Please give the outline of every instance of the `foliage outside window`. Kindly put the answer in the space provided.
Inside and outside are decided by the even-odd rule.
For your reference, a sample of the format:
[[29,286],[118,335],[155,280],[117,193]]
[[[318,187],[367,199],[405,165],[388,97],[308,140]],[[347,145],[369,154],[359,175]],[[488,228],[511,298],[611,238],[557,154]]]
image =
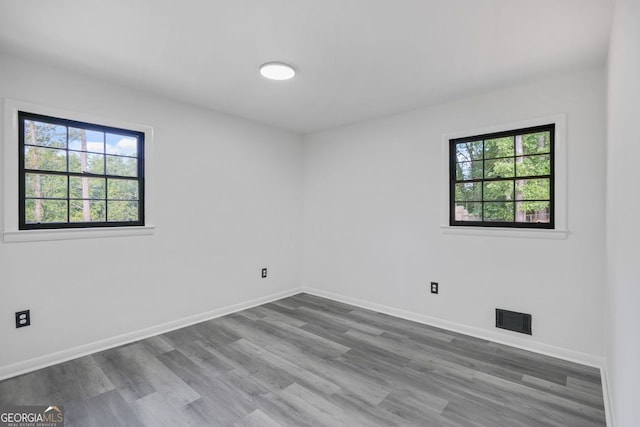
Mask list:
[[57,118],[19,111],[19,199],[19,229],[83,228],[96,227],[144,226],[144,132],[135,131]]
[[554,229],[554,167],[554,124],[455,139],[450,139],[450,226],[478,226],[501,227],[537,228]]

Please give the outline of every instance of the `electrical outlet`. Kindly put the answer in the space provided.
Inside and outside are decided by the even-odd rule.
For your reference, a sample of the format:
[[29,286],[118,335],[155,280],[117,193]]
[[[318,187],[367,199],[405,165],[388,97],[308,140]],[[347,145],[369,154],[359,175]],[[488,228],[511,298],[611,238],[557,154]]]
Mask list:
[[261,277],[263,278],[267,278],[267,268],[263,268],[262,270]]
[[16,328],[20,328],[22,327],[29,326],[30,324],[30,310],[25,310],[23,311],[15,312],[15,314]]
[[438,294],[438,282],[431,282],[430,285],[430,289],[432,294]]

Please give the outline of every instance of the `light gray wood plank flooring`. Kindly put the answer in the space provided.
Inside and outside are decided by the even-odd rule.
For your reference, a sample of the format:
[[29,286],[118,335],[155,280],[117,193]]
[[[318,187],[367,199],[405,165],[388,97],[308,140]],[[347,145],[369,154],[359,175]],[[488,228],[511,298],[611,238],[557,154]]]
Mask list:
[[443,330],[306,294],[299,295],[36,371],[0,382],[0,405],[64,404],[67,426],[427,426],[605,426],[605,418],[600,373],[596,369]]

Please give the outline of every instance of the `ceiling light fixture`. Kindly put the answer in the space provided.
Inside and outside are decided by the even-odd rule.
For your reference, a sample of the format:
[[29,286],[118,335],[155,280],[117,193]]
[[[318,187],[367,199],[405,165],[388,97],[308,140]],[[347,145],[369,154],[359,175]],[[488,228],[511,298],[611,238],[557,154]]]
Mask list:
[[261,75],[268,79],[275,80],[288,80],[294,77],[296,73],[295,69],[290,65],[284,63],[278,62],[269,62],[260,66],[260,71]]

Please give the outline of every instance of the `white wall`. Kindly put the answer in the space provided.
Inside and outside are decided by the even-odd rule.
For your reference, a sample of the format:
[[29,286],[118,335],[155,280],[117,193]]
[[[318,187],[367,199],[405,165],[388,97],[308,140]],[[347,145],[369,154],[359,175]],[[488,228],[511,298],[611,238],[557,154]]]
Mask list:
[[[605,272],[605,74],[601,68],[530,83],[418,111],[307,136],[303,148],[297,135],[178,103],[91,78],[7,56],[0,56],[0,96],[155,127],[155,235],[137,237],[27,243],[0,243],[0,311],[6,319],[0,322],[0,377],[29,366],[22,361],[101,341],[115,343],[122,335],[297,289],[301,283],[324,294],[396,310],[428,321],[508,343],[595,364],[604,353],[603,305]],[[443,235],[440,229],[441,135],[564,112],[568,118],[568,184],[569,238],[559,240]],[[534,317],[532,337],[494,329],[494,307],[530,312]],[[12,312],[30,307],[34,325],[15,330]],[[427,292],[426,283],[439,280],[442,292],[436,297]],[[534,260],[545,268],[519,268],[523,260]],[[269,266],[269,279],[259,279],[259,269]]]
[[[304,286],[352,302],[358,302],[434,323],[520,346],[596,364],[601,363],[604,354],[603,305],[605,274],[605,75],[603,69],[594,69],[505,89],[435,107],[306,136],[304,155]],[[440,229],[441,189],[441,139],[443,134],[556,114],[567,113],[568,151],[568,239],[560,240],[444,235]],[[495,329],[495,307],[531,313],[533,317],[533,337]],[[431,296],[426,289],[430,281],[440,282],[440,294]]]
[[616,426],[640,426],[640,414],[638,392],[640,381],[640,338],[638,316],[640,312],[640,276],[638,269],[640,250],[640,229],[637,224],[640,211],[640,194],[637,175],[640,152],[639,110],[640,90],[640,2],[633,0],[616,0],[609,57],[608,106],[607,246],[608,256],[608,298],[607,353],[608,371]]
[[[80,75],[7,56],[0,56],[0,96],[111,119],[148,125],[154,127],[154,215],[155,235],[148,236],[26,243],[0,243],[0,377],[34,365],[23,361],[141,330],[181,319],[289,291],[300,285],[302,210],[302,146],[300,136],[239,119],[191,107]],[[13,312],[27,308],[31,310],[32,326],[15,330]],[[260,279],[261,267],[269,267],[269,278]]]

